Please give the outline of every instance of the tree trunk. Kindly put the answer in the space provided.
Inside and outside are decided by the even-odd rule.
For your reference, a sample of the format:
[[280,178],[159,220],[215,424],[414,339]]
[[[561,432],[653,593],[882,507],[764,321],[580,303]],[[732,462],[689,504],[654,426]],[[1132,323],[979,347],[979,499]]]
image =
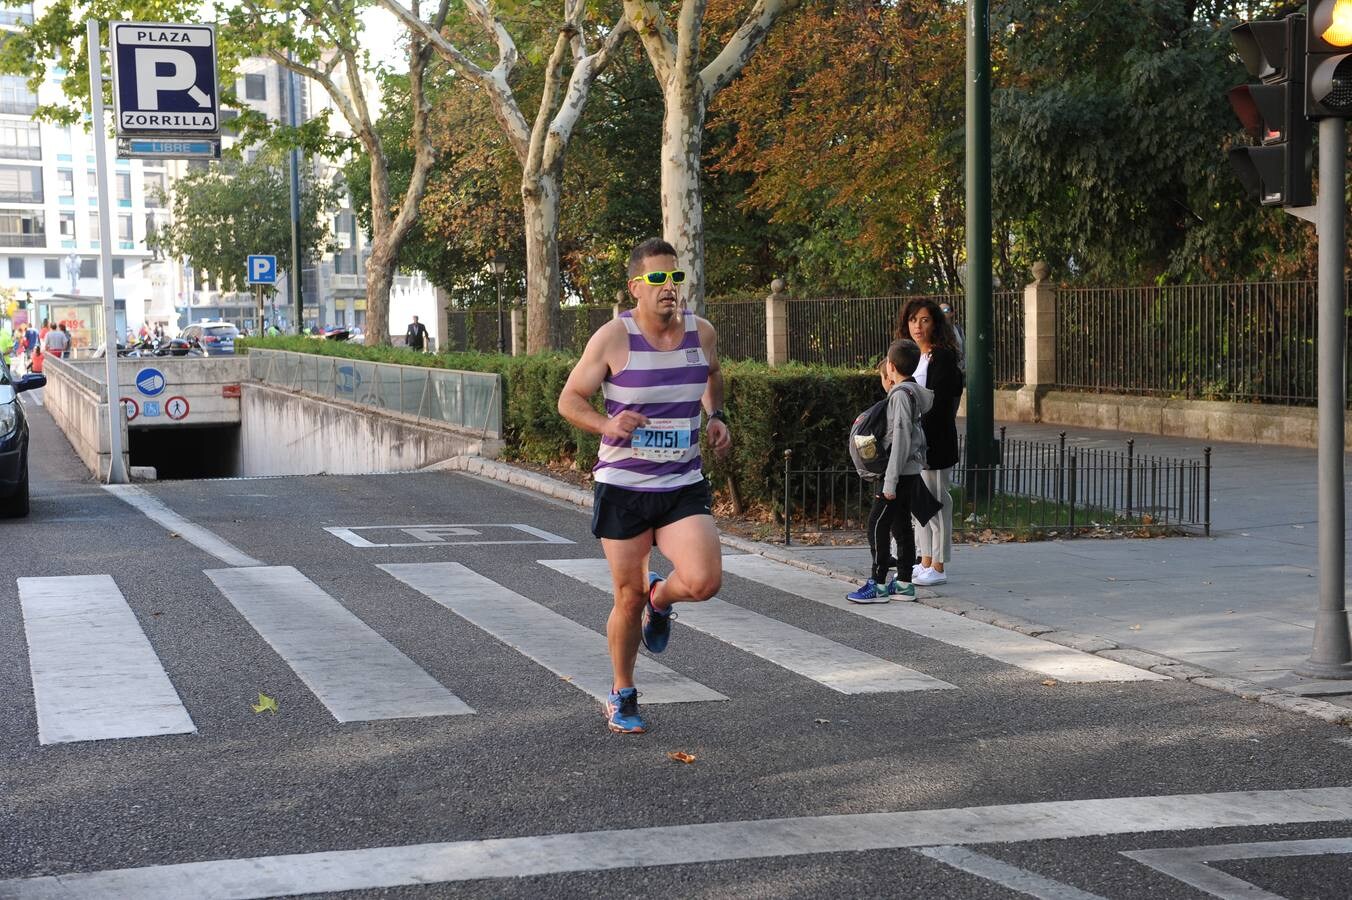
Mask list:
[[525,224],[526,274],[527,352],[533,354],[558,348],[559,322],[559,303],[561,295],[561,276],[558,247],[560,191],[558,176],[552,172],[523,180],[522,193]]
[[685,293],[687,305],[698,315],[703,316],[705,310],[704,244],[700,170],[703,131],[706,109],[697,77],[694,84],[674,80],[666,89],[664,121],[661,154],[661,195],[664,237],[676,250],[678,263],[688,272]]
[[396,270],[395,258],[398,252],[392,241],[387,239],[373,242],[371,254],[367,261],[366,276],[367,313],[365,327],[365,344],[370,345],[390,345],[389,298]]

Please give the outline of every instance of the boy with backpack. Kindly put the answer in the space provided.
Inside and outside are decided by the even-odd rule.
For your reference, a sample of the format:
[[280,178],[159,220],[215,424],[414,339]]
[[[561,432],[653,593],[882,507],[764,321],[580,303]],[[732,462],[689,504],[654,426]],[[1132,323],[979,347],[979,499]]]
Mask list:
[[[878,484],[868,522],[868,537],[873,559],[871,578],[846,598],[855,603],[887,603],[892,596],[915,597],[915,589],[910,580],[910,563],[916,555],[912,526],[912,498],[917,496],[915,491],[926,455],[926,442],[919,418],[933,406],[933,393],[912,379],[921,355],[917,343],[901,338],[890,345],[880,373],[887,397],[856,418],[849,437],[849,451],[861,478]],[[898,548],[898,575],[905,574],[907,579],[887,578],[892,565],[891,544],[894,537]],[[933,513],[933,508],[918,512],[927,521]]]

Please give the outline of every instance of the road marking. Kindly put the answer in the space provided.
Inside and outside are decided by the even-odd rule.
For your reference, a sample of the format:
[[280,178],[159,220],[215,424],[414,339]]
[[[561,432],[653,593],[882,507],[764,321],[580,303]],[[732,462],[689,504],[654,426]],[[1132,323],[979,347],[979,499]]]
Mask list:
[[51,577],[20,577],[17,581],[29,651],[40,744],[196,732],[196,728],[129,605],[111,577],[107,575]]
[[[379,568],[536,662],[603,703],[611,689],[612,670],[606,637],[512,591],[456,562],[383,564]],[[641,655],[637,659],[635,674],[645,703],[667,703],[722,700],[729,698]]]
[[934,847],[918,848],[915,852],[967,873],[993,882],[1014,891],[1042,900],[1104,900],[1098,895],[1092,894],[967,848],[958,846],[948,845]]
[[379,889],[410,885],[752,859],[923,847],[939,844],[970,845],[1148,832],[1335,821],[1352,818],[1352,788],[1315,789],[1048,802],[1013,805],[726,822],[385,847],[210,861],[0,881],[0,898],[7,900],[112,897],[173,900],[189,896],[203,900],[246,900],[283,895]]
[[[491,523],[473,524],[433,524],[328,527],[324,530],[353,546],[364,549],[394,547],[422,547],[427,546],[509,544],[574,544],[571,540],[535,527],[523,524]],[[377,542],[356,532],[395,531],[399,539],[391,542]],[[513,537],[510,531],[504,539],[483,539],[483,529],[507,529],[519,533]],[[529,538],[521,538],[518,534],[526,534]]]
[[420,667],[292,566],[206,570],[206,574],[259,634],[272,646],[339,722],[363,721],[426,716],[470,714],[475,711],[426,673]]
[[1171,680],[1164,676],[915,603],[895,602],[886,604],[856,605],[848,602],[844,595],[856,585],[792,567],[755,555],[735,555],[723,557],[723,568],[729,573],[770,584],[787,592],[849,613],[867,618],[1068,683]]
[[1281,841],[1126,851],[1122,854],[1162,873],[1224,900],[1285,900],[1279,895],[1268,892],[1247,881],[1207,866],[1209,862],[1246,859],[1335,854],[1352,854],[1352,838]]
[[105,490],[137,509],[172,533],[230,566],[243,567],[264,565],[259,561],[249,556],[208,530],[193,523],[167,507],[164,503],[138,486],[126,484],[102,485]]
[[[680,623],[844,694],[855,694],[943,689],[955,689],[954,685],[713,597],[706,602],[681,604],[678,611]],[[608,564],[604,559],[550,559],[537,562],[610,594],[612,585]]]

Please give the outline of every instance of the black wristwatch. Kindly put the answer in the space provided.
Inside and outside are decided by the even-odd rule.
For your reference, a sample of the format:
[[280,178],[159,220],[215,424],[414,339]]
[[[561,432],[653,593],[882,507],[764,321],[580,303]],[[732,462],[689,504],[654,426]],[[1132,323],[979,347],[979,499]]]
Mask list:
[[718,409],[708,414],[708,419],[712,420],[716,419],[722,422],[725,426],[728,425],[727,417],[722,409]]

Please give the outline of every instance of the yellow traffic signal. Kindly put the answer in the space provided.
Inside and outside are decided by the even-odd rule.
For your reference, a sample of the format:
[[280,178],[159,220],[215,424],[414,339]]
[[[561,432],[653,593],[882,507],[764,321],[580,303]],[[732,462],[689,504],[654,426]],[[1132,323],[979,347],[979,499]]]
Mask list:
[[1332,47],[1345,47],[1352,46],[1352,0],[1334,0],[1330,3],[1317,4],[1315,14],[1314,28],[1321,39]]

